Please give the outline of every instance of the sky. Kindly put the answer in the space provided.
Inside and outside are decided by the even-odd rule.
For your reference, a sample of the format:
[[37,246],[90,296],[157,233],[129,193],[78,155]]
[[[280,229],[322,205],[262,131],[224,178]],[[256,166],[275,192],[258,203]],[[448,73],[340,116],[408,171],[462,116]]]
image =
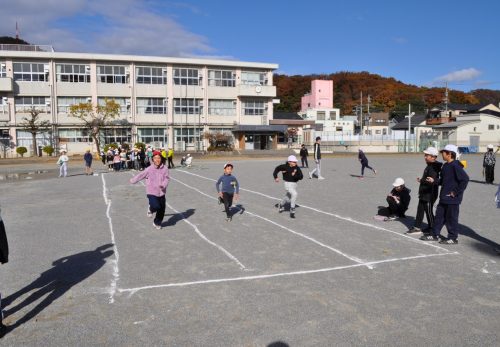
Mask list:
[[420,86],[444,86],[447,82],[450,88],[467,91],[480,88],[500,90],[500,27],[499,23],[500,1],[494,0],[465,1],[461,0],[313,0],[305,1],[283,0],[185,0],[173,1],[151,0],[0,0],[0,36],[15,36],[16,21],[19,26],[21,38],[31,43],[52,45],[56,51],[125,54],[182,57],[201,57],[272,63],[279,64],[278,73],[293,75],[332,73],[340,71],[366,71]]

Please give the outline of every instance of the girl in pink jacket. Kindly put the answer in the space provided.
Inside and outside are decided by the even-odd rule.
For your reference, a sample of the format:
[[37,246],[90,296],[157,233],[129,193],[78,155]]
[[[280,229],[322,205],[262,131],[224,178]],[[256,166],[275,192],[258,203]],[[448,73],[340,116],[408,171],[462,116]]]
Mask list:
[[146,192],[149,202],[149,206],[147,212],[147,216],[151,218],[156,213],[153,224],[156,229],[160,230],[162,226],[162,222],[165,214],[165,197],[166,191],[169,181],[169,170],[162,162],[161,154],[158,150],[153,153],[153,164],[137,175],[130,179],[130,183],[134,184],[146,178]]

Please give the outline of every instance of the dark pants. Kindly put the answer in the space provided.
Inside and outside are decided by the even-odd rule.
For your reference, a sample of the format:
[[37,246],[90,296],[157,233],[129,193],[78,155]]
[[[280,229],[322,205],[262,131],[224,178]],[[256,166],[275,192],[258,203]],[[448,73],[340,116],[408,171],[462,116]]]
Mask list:
[[432,201],[428,201],[420,200],[419,198],[419,200],[415,222],[414,226],[417,228],[421,228],[422,223],[424,215],[425,214],[427,221],[429,232],[432,228],[434,223],[434,219],[433,208],[434,202]]
[[486,166],[484,167],[485,175],[485,182],[490,184],[493,183],[494,179],[494,166]]
[[222,197],[226,214],[226,215],[229,219],[231,216],[231,208],[233,201],[233,196],[235,195],[225,192],[223,192],[223,197]]
[[158,197],[158,196],[151,195],[147,195],[149,202],[149,206],[150,212],[155,213],[156,213],[154,220],[154,224],[157,225],[161,225],[165,214],[166,202],[165,196]]
[[362,167],[361,168],[361,176],[364,176],[364,172],[365,168],[367,168],[373,171],[375,170],[367,164],[369,163],[367,162],[361,162]]
[[445,224],[448,232],[448,238],[455,240],[458,238],[458,230],[459,226],[458,222],[459,212],[459,204],[443,204],[439,203],[436,210],[436,214],[432,231],[433,236],[440,236],[440,231]]
[[173,164],[173,159],[172,157],[168,157],[168,168],[172,168],[176,166]]
[[303,167],[309,168],[308,167],[308,161],[307,157],[301,157],[302,168]]
[[399,216],[400,217],[404,217],[406,211],[402,205],[397,203],[396,202],[393,198],[389,197],[388,196],[386,200],[389,205],[390,214]]

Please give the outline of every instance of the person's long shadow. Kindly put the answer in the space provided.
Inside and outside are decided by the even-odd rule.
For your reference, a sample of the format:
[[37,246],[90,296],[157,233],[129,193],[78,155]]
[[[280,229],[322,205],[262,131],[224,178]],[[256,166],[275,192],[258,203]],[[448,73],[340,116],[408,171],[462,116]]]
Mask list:
[[195,209],[189,209],[184,212],[182,212],[171,214],[166,215],[171,217],[165,222],[161,224],[164,227],[172,226],[176,225],[176,223],[184,219],[187,219],[195,213]]
[[479,251],[490,255],[495,254],[497,255],[500,254],[500,245],[496,242],[482,236],[478,234],[470,228],[462,224],[460,224],[458,233],[478,241],[479,242],[472,245]]
[[[114,246],[111,244],[106,244],[91,251],[87,251],[61,258],[52,263],[53,267],[44,272],[35,280],[30,284],[2,300],[2,306],[6,308],[5,313],[5,319],[42,298],[43,298],[38,304],[22,317],[17,320],[14,324],[10,324],[4,328],[2,336],[10,332],[35,317],[42,311],[63,295],[74,286],[87,278],[96,272],[106,263],[106,259],[115,253],[108,249]],[[28,297],[21,302],[16,303],[17,299],[29,293],[31,293]],[[14,304],[16,306],[9,307]]]

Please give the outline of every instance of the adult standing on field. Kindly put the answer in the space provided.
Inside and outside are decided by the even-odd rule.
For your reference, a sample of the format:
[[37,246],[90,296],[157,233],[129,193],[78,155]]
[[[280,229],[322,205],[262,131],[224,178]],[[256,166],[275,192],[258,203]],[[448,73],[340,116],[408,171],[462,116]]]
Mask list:
[[89,148],[88,150],[87,148],[85,155],[84,153],[85,170],[85,174],[88,175],[92,175],[92,171],[91,167],[92,163],[92,160],[93,158]]
[[488,184],[493,184],[494,178],[494,173],[496,161],[496,157],[495,152],[493,152],[494,147],[491,143],[487,147],[487,151],[484,155],[483,162],[483,175],[485,179],[485,183]]
[[318,136],[314,145],[314,160],[316,164],[316,168],[309,172],[309,178],[312,179],[313,175],[316,174],[316,175],[319,180],[323,180],[324,178],[321,174],[321,137]]

